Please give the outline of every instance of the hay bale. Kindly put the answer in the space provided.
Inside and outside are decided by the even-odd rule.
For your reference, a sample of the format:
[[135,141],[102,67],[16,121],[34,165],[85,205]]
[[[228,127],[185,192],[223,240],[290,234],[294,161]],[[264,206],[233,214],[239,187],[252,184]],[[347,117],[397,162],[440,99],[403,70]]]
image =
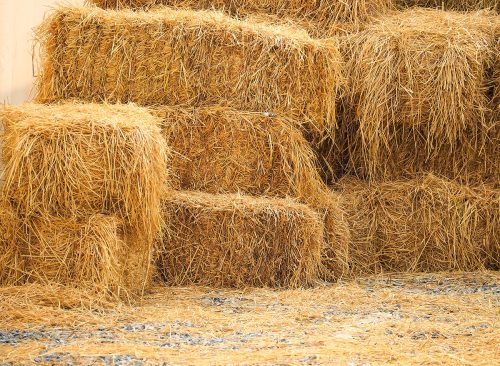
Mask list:
[[6,107],[0,110],[0,120],[5,126],[3,158],[5,162],[4,180],[2,189],[4,196],[12,200],[16,210],[22,217],[39,216],[75,217],[91,212],[115,215],[122,219],[128,228],[151,242],[161,229],[161,196],[164,192],[167,179],[167,149],[159,127],[159,121],[143,109],[130,105],[103,105],[66,103],[59,105],[48,106],[29,104],[17,107]]
[[487,268],[498,269],[500,264],[500,190],[486,185],[470,187],[428,174],[414,179],[406,180],[367,183],[362,181],[350,178],[343,179],[338,186],[343,198],[344,207],[351,232],[351,244],[349,252],[351,275],[362,275],[386,272],[470,271]]
[[310,131],[322,136],[334,133],[336,124],[335,107],[336,92],[342,80],[340,55],[335,40],[315,40],[300,31],[294,32],[288,27],[282,28],[237,20],[218,12],[164,9],[153,12],[107,11],[96,8],[78,8],[66,7],[55,10],[39,29],[39,38],[43,46],[41,75],[38,81],[37,101],[50,102],[66,98],[79,98],[87,101],[134,102],[143,105],[186,105],[193,106],[224,105],[243,110],[267,112],[297,116]]
[[323,225],[318,215],[308,207],[290,199],[257,198],[239,195],[215,195],[197,192],[180,192],[175,192],[166,199],[164,213],[167,224],[163,241],[160,245],[160,256],[159,267],[167,283],[174,285],[202,285],[220,287],[243,287],[247,286],[292,287],[309,286],[317,280],[321,265],[321,251],[323,240]]
[[25,263],[24,272],[24,279],[27,283],[54,284],[66,285],[121,297],[140,294],[150,285],[152,273],[152,249],[146,241],[128,240],[125,235],[125,229],[118,218],[111,216],[96,214],[82,219],[49,217],[34,217],[23,220],[23,232],[19,237],[17,243]]
[[364,31],[346,38],[347,67],[349,77],[346,108],[342,130],[337,136],[343,143],[349,157],[346,168],[347,172],[368,179],[398,179],[403,176],[413,176],[416,172],[427,171],[465,182],[500,181],[500,167],[495,160],[500,154],[500,125],[491,112],[490,88],[492,80],[488,78],[495,59],[495,30],[498,26],[498,17],[488,11],[464,14],[434,10],[415,9],[384,18],[369,26]]
[[351,24],[358,25],[368,21],[374,17],[385,13],[393,7],[392,0],[365,0],[331,1],[306,0],[302,1],[278,0],[273,1],[267,0],[167,0],[90,0],[89,2],[104,8],[120,9],[124,8],[143,9],[164,5],[184,8],[203,9],[207,10],[216,9],[241,18],[246,18],[257,15],[265,15],[284,20],[290,19],[304,26],[315,36],[329,36],[339,24]]
[[497,0],[396,0],[395,3],[400,8],[419,7],[435,8],[437,9],[459,11],[471,11],[485,9],[492,9],[498,12],[500,11],[500,2]]
[[164,120],[162,124],[163,136],[172,150],[171,169],[171,181],[174,188],[180,190],[197,190],[212,193],[235,193],[239,192],[251,195],[265,195],[282,197],[291,196],[302,199],[308,199],[326,190],[317,171],[315,154],[307,141],[303,136],[299,124],[293,119],[259,113],[238,111],[232,108],[214,107],[195,109],[188,109],[180,107],[156,107],[153,112]]

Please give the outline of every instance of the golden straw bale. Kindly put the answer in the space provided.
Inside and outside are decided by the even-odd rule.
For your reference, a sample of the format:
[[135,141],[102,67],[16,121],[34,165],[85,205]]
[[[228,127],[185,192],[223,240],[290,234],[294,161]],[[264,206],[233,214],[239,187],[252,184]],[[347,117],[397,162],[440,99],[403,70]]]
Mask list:
[[[83,219],[48,217],[40,218],[36,217],[25,219],[23,223],[23,233],[18,240],[18,245],[25,261],[26,282],[31,283],[51,284],[53,283],[95,290],[96,292],[107,293],[120,297],[139,294],[150,284],[152,272],[152,248],[144,241],[128,241],[125,236],[123,226],[117,217],[96,214]],[[138,248],[142,253],[141,257],[137,255]]]
[[328,36],[338,23],[353,24],[357,25],[367,21],[373,17],[384,13],[393,8],[392,0],[350,0],[346,1],[314,0],[207,0],[89,0],[88,3],[95,4],[101,7],[119,9],[123,8],[146,9],[163,5],[181,8],[191,8],[201,10],[217,9],[241,18],[258,15],[267,15],[285,20],[290,19],[304,25],[314,36]]
[[245,112],[223,107],[211,107],[196,109],[188,109],[180,107],[159,107],[154,109],[154,113],[162,118],[163,122],[162,126],[163,134],[168,145],[172,149],[171,170],[171,181],[174,188],[181,190],[197,190],[213,193],[235,193],[240,192],[251,195],[288,196],[304,199],[309,199],[325,189],[317,170],[316,159],[313,151],[301,132],[299,123],[290,118],[267,116],[263,113]]
[[63,217],[77,216],[88,211],[119,216],[128,227],[151,241],[161,228],[161,199],[167,180],[167,148],[159,126],[159,121],[143,109],[132,105],[103,105],[67,103],[49,106],[30,104],[0,109],[0,121],[5,125],[5,134],[3,156],[5,163],[3,194],[15,202],[17,212],[23,216],[51,215]]
[[499,12],[500,10],[500,0],[395,0],[396,5],[401,8],[416,7],[421,7],[436,8],[444,10],[467,11],[471,11],[485,9],[493,9]]
[[467,183],[486,181],[498,182],[500,178],[500,166],[497,161],[500,151],[500,122],[491,114],[491,80],[489,76],[495,60],[495,31],[498,27],[499,18],[491,12],[460,13],[416,8],[381,19],[357,34],[345,38],[348,80],[346,110],[338,137],[344,144],[349,156],[346,171],[366,179],[397,179],[422,171],[428,171]]
[[385,272],[467,271],[480,270],[485,268],[498,269],[500,264],[500,189],[485,185],[470,187],[428,174],[408,180],[377,182],[368,183],[351,178],[344,178],[339,184],[351,233],[351,244],[349,252],[351,275],[371,274]]
[[0,202],[0,286],[15,285],[23,281],[23,274],[24,262],[16,242],[16,238],[18,234],[20,223],[13,209],[12,209],[7,201],[2,199]]
[[290,199],[258,198],[236,194],[230,195],[215,195],[198,192],[177,191],[172,193],[164,202],[164,213],[167,226],[160,248],[160,268],[167,283],[174,285],[202,285],[220,287],[243,287],[247,286],[292,287],[309,286],[317,280],[321,269],[321,251],[323,243],[323,224],[317,214],[308,207]]
[[333,134],[336,126],[335,103],[337,90],[343,81],[341,69],[342,59],[335,40],[314,40],[302,31],[295,32],[289,27],[270,26],[237,20],[218,12],[208,11],[176,10],[165,8],[154,12],[108,11],[97,8],[62,7],[53,12],[39,29],[39,39],[42,45],[42,71],[38,81],[38,101],[49,102],[66,98],[76,98],[88,101],[133,102],[143,105],[188,105],[192,106],[227,105],[237,109],[299,116],[308,129],[320,136]]

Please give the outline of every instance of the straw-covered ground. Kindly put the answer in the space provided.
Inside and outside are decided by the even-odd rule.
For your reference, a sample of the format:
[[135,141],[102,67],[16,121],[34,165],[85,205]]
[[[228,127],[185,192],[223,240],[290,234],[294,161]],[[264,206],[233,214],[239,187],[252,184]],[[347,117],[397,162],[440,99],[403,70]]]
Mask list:
[[[24,289],[0,288],[0,364],[146,365],[151,364],[178,365],[256,364],[275,365],[370,365],[389,364],[492,365],[500,360],[499,342],[500,275],[497,271],[479,273],[400,275],[369,278],[306,290],[273,291],[260,289],[236,290],[213,290],[201,288],[159,288],[139,305],[123,305],[105,310],[67,310],[77,294],[67,293],[64,297],[54,288],[31,287]],[[60,307],[54,306],[57,297],[62,300]],[[80,298],[83,305],[90,305]]]

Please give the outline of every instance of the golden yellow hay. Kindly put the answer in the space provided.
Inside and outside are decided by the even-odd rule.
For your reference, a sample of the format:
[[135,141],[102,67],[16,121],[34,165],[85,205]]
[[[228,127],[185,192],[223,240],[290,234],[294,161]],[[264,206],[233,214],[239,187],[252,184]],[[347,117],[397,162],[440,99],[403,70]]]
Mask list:
[[13,201],[17,212],[24,217],[45,215],[63,217],[76,217],[88,212],[115,215],[124,220],[127,229],[141,235],[150,242],[161,230],[161,197],[167,184],[167,149],[159,127],[159,120],[150,115],[147,111],[132,105],[92,105],[68,103],[59,105],[47,106],[31,104],[1,108],[0,121],[5,125],[5,134],[3,154],[5,165],[2,190],[4,195]]
[[90,0],[86,2],[105,8],[119,9],[123,8],[144,9],[164,5],[182,8],[191,8],[201,10],[217,9],[241,18],[246,18],[258,15],[266,15],[285,20],[290,19],[304,26],[315,36],[330,36],[339,23],[358,25],[388,11],[393,7],[392,0],[351,0],[345,1],[311,0],[200,0]]
[[333,134],[336,126],[335,103],[337,90],[342,82],[341,57],[335,40],[314,40],[301,31],[293,32],[290,27],[269,26],[237,20],[218,12],[163,9],[154,12],[108,11],[97,8],[62,7],[53,12],[39,29],[39,39],[43,47],[41,75],[38,80],[38,101],[49,102],[66,98],[79,98],[87,101],[134,102],[143,105],[186,105],[193,106],[224,105],[243,110],[297,116],[310,131],[320,136]]
[[415,7],[422,7],[435,8],[444,10],[467,11],[471,11],[485,9],[493,9],[499,12],[500,10],[500,4],[499,0],[395,0],[396,5],[402,8]]
[[334,192],[320,194],[314,199],[309,200],[310,206],[318,212],[322,216],[325,227],[324,233],[325,237],[322,252],[323,278],[330,281],[337,280],[349,275],[349,250],[351,243],[351,234],[343,204],[343,199],[341,195]]
[[159,244],[160,255],[159,268],[167,284],[176,285],[194,284],[221,287],[244,287],[248,286],[267,287],[298,287],[311,285],[317,280],[321,269],[321,251],[323,243],[323,224],[319,215],[306,206],[289,199],[258,198],[239,195],[215,195],[198,192],[177,191],[168,196],[164,204],[164,214],[167,225],[162,243]]
[[[98,293],[108,294],[121,298],[141,294],[151,284],[152,268],[152,248],[146,241],[126,240],[123,224],[115,217],[97,214],[89,217],[77,219],[63,219],[54,217],[32,218],[23,220],[23,233],[18,240],[17,244],[25,263],[23,278],[28,283],[39,283],[44,285],[57,284],[73,287],[92,290]],[[140,251],[141,255],[136,254]]]
[[419,171],[428,171],[464,182],[498,182],[500,178],[500,166],[497,161],[500,151],[500,124],[497,116],[492,116],[490,89],[492,80],[488,77],[495,61],[495,33],[499,23],[498,17],[491,12],[460,13],[435,10],[415,9],[382,18],[359,33],[346,38],[346,56],[348,77],[346,111],[341,128],[343,132],[337,134],[349,157],[345,167],[348,172],[366,179],[398,179],[403,176],[410,176]]
[[316,159],[313,150],[303,136],[298,123],[293,119],[259,113],[238,111],[231,108],[215,107],[192,109],[177,107],[159,107],[154,109],[154,113],[162,118],[163,134],[168,145],[172,149],[171,170],[171,185],[178,190],[197,190],[212,193],[235,193],[240,192],[251,195],[265,195],[282,197],[289,196],[308,200],[326,189],[317,171]]
[[16,242],[16,238],[20,229],[20,223],[14,211],[5,199],[0,199],[0,286],[14,285],[22,283],[24,262]]
[[428,174],[411,180],[388,181],[380,183],[368,183],[350,178],[343,179],[339,184],[347,219],[351,232],[351,243],[349,251],[350,274],[355,275],[385,272],[409,272],[473,270],[480,270],[485,268],[498,269],[500,265],[500,189],[483,185],[472,188]]

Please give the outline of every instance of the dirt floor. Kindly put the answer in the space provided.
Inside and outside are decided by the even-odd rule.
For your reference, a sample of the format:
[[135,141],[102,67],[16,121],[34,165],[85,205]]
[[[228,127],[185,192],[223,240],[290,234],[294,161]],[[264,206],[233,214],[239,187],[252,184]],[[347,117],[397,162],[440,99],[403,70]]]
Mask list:
[[[398,275],[370,278],[307,290],[279,291],[252,289],[239,291],[196,288],[157,288],[154,294],[148,295],[140,306],[123,305],[105,310],[68,310],[71,295],[61,301],[55,301],[55,290],[35,288],[0,289],[0,365],[56,365],[267,365],[347,365],[351,366],[399,364],[438,365],[500,365],[499,328],[500,302],[499,271],[470,274],[446,274]],[[80,299],[82,306],[93,306]]]

